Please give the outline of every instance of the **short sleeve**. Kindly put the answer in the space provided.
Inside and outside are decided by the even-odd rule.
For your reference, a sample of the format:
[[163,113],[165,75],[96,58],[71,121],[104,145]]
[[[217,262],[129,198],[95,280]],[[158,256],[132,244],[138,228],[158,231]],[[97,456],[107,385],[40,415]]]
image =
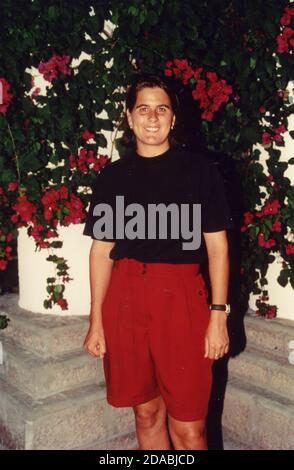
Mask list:
[[[95,223],[98,219],[98,217],[93,215],[93,211],[96,205],[100,203],[110,203],[109,189],[105,181],[105,170],[103,169],[97,176],[94,181],[91,187],[92,189],[92,195],[91,195],[89,208],[87,212],[85,223],[83,231],[83,235],[90,236],[95,240],[98,239],[94,236],[93,229]],[[98,240],[105,241],[115,241],[114,239],[107,238],[103,239]]]
[[201,186],[201,207],[202,229],[203,232],[215,232],[228,229],[233,228],[233,223],[230,210],[227,199],[224,185],[222,177],[214,164],[209,161],[206,169],[205,167],[204,175]]

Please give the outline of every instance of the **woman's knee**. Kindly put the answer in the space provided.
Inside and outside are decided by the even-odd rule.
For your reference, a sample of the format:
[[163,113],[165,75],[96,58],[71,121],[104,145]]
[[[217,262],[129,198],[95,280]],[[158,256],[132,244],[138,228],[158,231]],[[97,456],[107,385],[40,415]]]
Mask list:
[[161,422],[166,420],[166,407],[164,402],[161,396],[147,402],[133,407],[137,424],[146,427],[153,427],[156,423]]
[[205,437],[206,434],[205,429],[205,420],[194,421],[190,422],[185,422],[177,420],[169,416],[168,424],[169,428],[170,434],[175,437],[182,442],[193,442],[202,441]]

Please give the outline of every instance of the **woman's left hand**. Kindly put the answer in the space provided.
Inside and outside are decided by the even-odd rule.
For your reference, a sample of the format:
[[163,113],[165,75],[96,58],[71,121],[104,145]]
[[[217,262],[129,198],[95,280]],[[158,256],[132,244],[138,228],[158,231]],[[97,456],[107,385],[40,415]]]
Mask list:
[[206,332],[205,339],[205,352],[204,357],[210,359],[217,360],[221,358],[228,352],[229,348],[229,339],[227,327],[227,317],[226,313],[217,311],[211,311],[211,318]]

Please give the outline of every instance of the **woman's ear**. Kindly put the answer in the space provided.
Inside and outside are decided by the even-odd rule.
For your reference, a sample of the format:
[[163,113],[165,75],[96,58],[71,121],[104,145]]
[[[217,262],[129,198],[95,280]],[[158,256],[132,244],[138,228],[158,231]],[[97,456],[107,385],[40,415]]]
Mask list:
[[128,124],[131,130],[133,128],[133,124],[131,114],[128,109],[126,112]]
[[174,115],[172,119],[171,128],[172,130],[174,126],[176,121],[176,116]]

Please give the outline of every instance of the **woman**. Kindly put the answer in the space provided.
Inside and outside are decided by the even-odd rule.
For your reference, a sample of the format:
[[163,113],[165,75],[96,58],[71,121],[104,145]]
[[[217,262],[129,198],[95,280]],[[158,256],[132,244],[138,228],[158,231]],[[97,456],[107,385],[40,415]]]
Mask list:
[[[94,239],[90,253],[90,274],[91,296],[90,326],[84,344],[85,350],[93,356],[103,358],[108,403],[114,406],[132,406],[134,411],[137,436],[140,449],[207,449],[205,423],[211,387],[211,368],[214,360],[218,360],[228,352],[229,342],[226,323],[228,310],[227,297],[229,266],[226,230],[231,224],[221,178],[213,165],[200,155],[190,153],[171,145],[172,130],[176,123],[177,100],[166,81],[157,76],[137,76],[129,88],[126,103],[129,130],[135,146],[128,156],[105,166],[96,179],[84,232]],[[206,286],[199,267],[205,256],[207,252],[212,293],[212,305],[208,306]],[[163,204],[158,227],[154,227],[154,219],[150,222],[148,209],[156,204]],[[183,243],[196,232],[200,233],[201,245]],[[189,231],[186,222],[192,211],[198,223]],[[168,223],[167,208],[171,209],[173,219]],[[201,203],[201,221],[197,216],[197,205]],[[101,223],[97,217],[103,211],[106,216]],[[114,228],[111,223],[116,212]],[[121,197],[118,208],[117,195]],[[126,230],[122,233],[123,222]]]

